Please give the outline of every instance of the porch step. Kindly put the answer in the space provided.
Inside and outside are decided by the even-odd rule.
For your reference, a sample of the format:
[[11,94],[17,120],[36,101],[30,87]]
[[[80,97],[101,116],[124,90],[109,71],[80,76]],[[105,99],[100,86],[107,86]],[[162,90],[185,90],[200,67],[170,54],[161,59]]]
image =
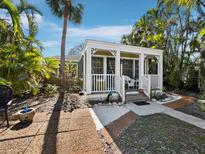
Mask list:
[[137,93],[139,94],[126,94],[125,102],[127,103],[136,102],[144,101],[148,101],[149,99],[146,95],[142,93]]

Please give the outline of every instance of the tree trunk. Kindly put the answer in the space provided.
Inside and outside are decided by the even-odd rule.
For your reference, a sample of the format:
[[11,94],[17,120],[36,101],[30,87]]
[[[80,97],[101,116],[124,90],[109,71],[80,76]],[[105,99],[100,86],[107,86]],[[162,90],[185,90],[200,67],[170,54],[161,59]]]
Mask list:
[[203,45],[202,43],[201,47],[200,51],[201,49],[200,53],[201,51],[201,59],[200,74],[200,80],[201,84],[200,85],[200,89],[201,93],[205,93],[205,44]]
[[65,54],[66,38],[67,31],[68,19],[68,8],[66,7],[64,11],[64,22],[62,34],[61,45],[61,58],[60,71],[61,87],[62,92],[66,91],[65,90]]

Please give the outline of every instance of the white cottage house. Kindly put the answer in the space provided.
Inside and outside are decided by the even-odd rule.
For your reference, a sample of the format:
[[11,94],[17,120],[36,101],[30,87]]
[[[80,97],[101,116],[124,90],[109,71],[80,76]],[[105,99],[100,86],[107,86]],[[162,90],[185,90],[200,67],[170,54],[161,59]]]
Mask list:
[[83,89],[87,97],[92,96],[100,97],[100,95],[110,93],[110,92],[118,94],[123,102],[127,101],[128,96],[132,97],[133,95],[135,100],[141,97],[138,93],[139,90],[144,93],[145,96],[150,97],[151,89],[157,89],[162,90],[163,84],[163,52],[162,50],[133,46],[101,41],[91,40],[87,40],[85,44],[81,59],[82,66],[81,70],[84,83],[83,85]]

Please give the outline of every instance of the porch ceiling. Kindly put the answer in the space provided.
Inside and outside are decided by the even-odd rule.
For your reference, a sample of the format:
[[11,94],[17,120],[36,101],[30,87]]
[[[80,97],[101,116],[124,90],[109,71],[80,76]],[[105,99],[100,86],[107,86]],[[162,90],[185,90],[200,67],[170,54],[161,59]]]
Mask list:
[[[131,53],[123,51],[120,52],[120,57],[123,58],[139,58],[139,54]],[[95,52],[94,55],[101,56],[113,56],[113,54],[109,51],[103,50],[99,50]]]

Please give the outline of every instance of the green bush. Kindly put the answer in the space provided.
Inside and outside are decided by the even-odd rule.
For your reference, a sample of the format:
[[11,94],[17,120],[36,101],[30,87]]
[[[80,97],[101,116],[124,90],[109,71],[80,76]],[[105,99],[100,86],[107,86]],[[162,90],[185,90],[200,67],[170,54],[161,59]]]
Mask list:
[[200,110],[203,112],[205,112],[205,103],[200,103]]
[[205,93],[201,93],[199,96],[199,99],[204,100],[205,100]]
[[3,78],[0,77],[0,85],[6,85],[11,86],[11,82],[8,81]]
[[79,78],[75,78],[72,80],[66,80],[66,84],[64,85],[66,85],[66,89],[68,92],[72,92],[76,93],[80,91],[83,87],[83,80],[82,80]]
[[41,89],[44,94],[49,96],[57,93],[58,91],[58,86],[50,84],[45,84]]

